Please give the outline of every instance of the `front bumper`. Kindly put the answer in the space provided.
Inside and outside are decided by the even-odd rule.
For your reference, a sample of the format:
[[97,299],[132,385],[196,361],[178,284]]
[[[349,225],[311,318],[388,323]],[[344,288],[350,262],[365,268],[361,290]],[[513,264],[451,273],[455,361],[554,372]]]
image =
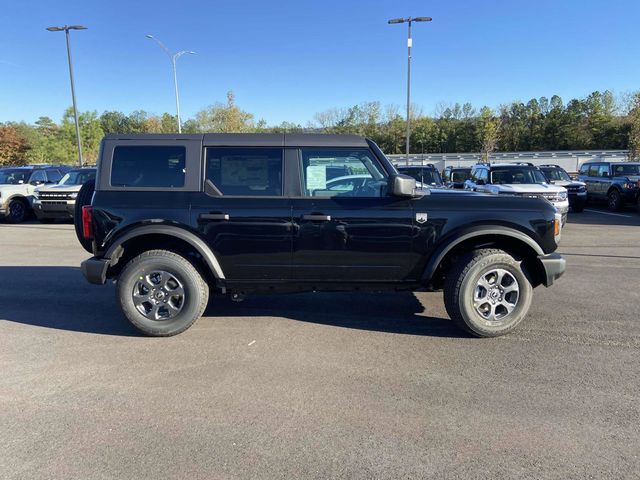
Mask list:
[[577,193],[569,193],[568,195],[569,203],[572,208],[578,207],[578,208],[582,207],[586,204],[587,200],[587,195],[586,190],[585,192]]
[[96,257],[92,257],[82,262],[80,268],[83,275],[89,283],[101,285],[106,283],[106,276],[109,265],[109,261],[110,260]]
[[547,287],[551,286],[555,280],[561,277],[565,271],[566,267],[566,261],[559,253],[550,253],[552,254],[537,256],[543,268],[544,272],[543,284]]
[[38,201],[34,201],[33,205],[33,209],[37,218],[40,219],[73,219],[75,212],[75,201],[71,201],[50,203]]

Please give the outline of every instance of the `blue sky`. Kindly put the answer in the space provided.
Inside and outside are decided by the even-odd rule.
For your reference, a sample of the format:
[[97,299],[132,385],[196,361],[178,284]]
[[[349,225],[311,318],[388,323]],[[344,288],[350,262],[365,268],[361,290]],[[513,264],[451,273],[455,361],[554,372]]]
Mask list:
[[85,24],[90,30],[71,33],[78,102],[80,110],[146,110],[155,114],[175,110],[170,65],[164,53],[144,35],[150,33],[163,40],[172,50],[192,49],[199,55],[180,58],[178,69],[183,117],[188,117],[204,106],[224,100],[226,91],[233,90],[239,106],[274,125],[285,120],[306,124],[318,111],[374,100],[401,105],[405,102],[406,62],[406,25],[387,25],[386,19],[399,16],[433,16],[434,22],[414,25],[412,101],[430,115],[439,103],[466,102],[494,107],[508,101],[558,94],[567,99],[607,88],[619,93],[640,89],[640,53],[637,21],[640,16],[640,3],[636,0],[529,0],[351,1],[347,0],[285,1],[147,1],[25,1],[4,3],[0,45],[0,121],[17,120],[33,121],[43,114],[58,120],[70,101],[64,34],[46,32],[47,25]]

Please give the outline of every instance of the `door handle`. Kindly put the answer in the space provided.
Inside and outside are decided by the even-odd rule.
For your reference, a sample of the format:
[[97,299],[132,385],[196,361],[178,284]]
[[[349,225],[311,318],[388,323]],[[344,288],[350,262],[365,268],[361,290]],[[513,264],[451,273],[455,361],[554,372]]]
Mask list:
[[307,214],[302,216],[303,221],[304,220],[315,221],[331,221],[331,216],[329,215],[317,214]]
[[204,220],[229,220],[229,217],[230,218],[228,214],[218,213],[204,213],[199,215],[199,219]]

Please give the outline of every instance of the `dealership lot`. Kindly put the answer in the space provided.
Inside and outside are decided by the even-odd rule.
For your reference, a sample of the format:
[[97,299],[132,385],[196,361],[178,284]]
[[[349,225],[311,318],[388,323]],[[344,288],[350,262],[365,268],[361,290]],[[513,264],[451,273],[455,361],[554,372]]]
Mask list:
[[567,274],[551,289],[538,288],[528,319],[516,332],[505,337],[481,340],[463,336],[447,318],[440,293],[396,294],[315,294],[251,297],[239,305],[226,298],[212,300],[204,318],[184,334],[163,340],[139,337],[116,310],[113,286],[91,286],[82,277],[77,266],[87,255],[76,242],[72,224],[0,224],[0,432],[4,443],[0,455],[1,478],[298,478],[417,478],[429,475],[447,478],[637,478],[640,467],[640,294],[640,216],[631,210],[613,215],[597,206],[581,214],[570,214],[560,249],[568,262]]

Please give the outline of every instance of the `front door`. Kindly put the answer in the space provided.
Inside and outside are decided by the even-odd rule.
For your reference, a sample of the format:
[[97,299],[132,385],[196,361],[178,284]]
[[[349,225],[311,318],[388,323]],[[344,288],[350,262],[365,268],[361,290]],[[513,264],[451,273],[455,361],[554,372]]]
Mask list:
[[292,238],[291,207],[290,200],[284,196],[283,181],[284,164],[282,148],[266,147],[210,147],[205,150],[205,181],[204,192],[198,193],[192,203],[192,222],[206,239],[210,247],[220,262],[223,272],[229,282],[266,279],[283,280],[290,279],[291,246]]
[[305,281],[358,282],[394,282],[406,280],[415,263],[415,258],[412,254],[413,213],[410,200],[387,195],[387,174],[371,151],[365,148],[303,148],[300,152],[300,160],[302,183],[302,197],[292,199],[294,231],[292,265],[294,278]]

